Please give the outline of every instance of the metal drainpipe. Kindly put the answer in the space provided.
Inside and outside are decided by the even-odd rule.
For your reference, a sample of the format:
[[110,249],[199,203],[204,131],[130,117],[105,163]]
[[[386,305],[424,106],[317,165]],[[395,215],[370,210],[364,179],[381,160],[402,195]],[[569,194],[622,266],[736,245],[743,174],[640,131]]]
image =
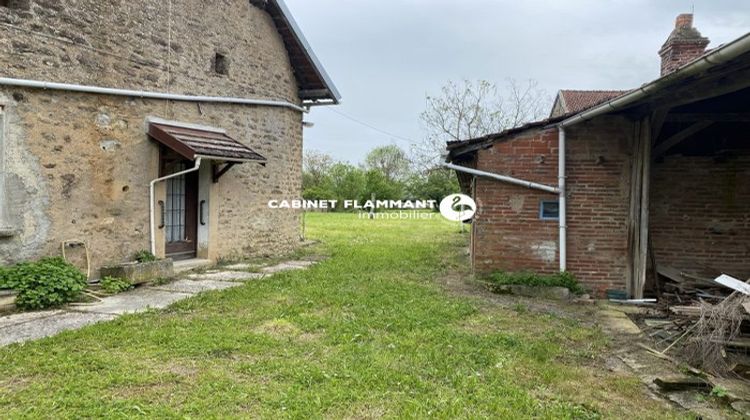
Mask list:
[[560,272],[565,272],[567,268],[567,232],[566,197],[566,133],[564,128],[561,124],[558,128],[558,179],[559,209],[559,258]]
[[151,254],[156,255],[155,232],[154,222],[155,214],[155,202],[154,204],[155,197],[154,188],[156,183],[192,172],[199,170],[202,158],[198,157],[193,168],[192,168],[152,180],[150,183],[150,237]]
[[210,103],[224,103],[287,108],[304,113],[310,112],[307,108],[282,100],[277,100],[246,98],[190,95],[176,94],[113,88],[41,81],[0,77],[0,85],[51,90],[55,90],[130,97],[152,99]]
[[504,182],[522,186],[532,189],[535,189],[551,193],[558,193],[559,191],[557,187],[550,186],[533,182],[512,177],[504,175],[487,172],[449,163],[443,163],[442,166],[453,170],[467,173],[476,176],[480,176],[489,178]]

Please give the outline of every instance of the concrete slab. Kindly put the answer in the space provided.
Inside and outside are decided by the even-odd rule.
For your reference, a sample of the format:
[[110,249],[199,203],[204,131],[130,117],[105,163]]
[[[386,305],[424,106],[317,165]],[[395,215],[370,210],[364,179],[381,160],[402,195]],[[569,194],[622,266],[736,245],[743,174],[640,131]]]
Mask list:
[[33,322],[29,322],[17,324],[4,328],[0,328],[0,346],[5,346],[14,343],[38,339],[55,335],[63,331],[68,330],[79,329],[85,326],[114,319],[116,315],[109,314],[66,312],[58,311],[50,311],[57,313],[53,316],[51,315],[41,318],[36,318]]
[[186,260],[174,261],[173,268],[175,273],[179,273],[202,267],[207,267],[213,265],[213,261],[206,259],[190,259]]
[[229,265],[222,267],[229,270],[247,270],[260,268],[261,266],[256,264],[244,263],[238,263]]
[[[238,286],[243,282],[251,281],[264,277],[266,273],[256,273],[237,271],[223,271],[213,270],[209,272],[189,274],[186,279],[159,286],[143,287],[129,292],[107,297],[98,302],[87,304],[71,304],[68,309],[21,313],[0,317],[0,346],[51,336],[66,330],[78,329],[98,322],[111,320],[122,314],[142,312],[150,308],[157,309],[166,307],[173,303],[207,290],[220,290]],[[316,263],[312,261],[290,261],[266,268],[268,273],[306,268]]]
[[213,290],[221,290],[239,286],[242,283],[210,280],[180,280],[168,284],[152,287],[149,289],[184,293],[195,294],[206,291]]
[[71,305],[71,309],[80,312],[113,314],[118,315],[132,313],[143,312],[151,308],[156,309],[164,308],[177,301],[187,298],[191,294],[184,293],[158,290],[147,288],[141,288],[133,291],[112,296],[105,298],[100,302],[84,305]]
[[262,268],[261,271],[265,273],[271,274],[284,271],[304,269],[316,264],[316,262],[312,261],[298,260],[300,261],[289,261],[280,263],[276,265]]
[[636,336],[641,335],[641,329],[625,314],[615,310],[604,310],[600,311],[602,322],[605,328],[616,333]]
[[243,282],[258,279],[264,276],[262,273],[255,273],[232,271],[219,271],[221,272],[209,273],[201,273],[191,274],[187,276],[188,279],[199,280],[229,281],[238,281]]
[[49,310],[45,311],[27,312],[8,315],[9,316],[0,317],[0,330],[12,326],[26,323],[39,320],[45,318],[62,314],[63,310]]

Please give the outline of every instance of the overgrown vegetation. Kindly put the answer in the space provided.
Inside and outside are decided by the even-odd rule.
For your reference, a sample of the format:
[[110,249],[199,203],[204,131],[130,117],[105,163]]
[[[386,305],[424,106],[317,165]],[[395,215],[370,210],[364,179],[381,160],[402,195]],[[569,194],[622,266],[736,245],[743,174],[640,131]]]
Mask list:
[[5,270],[4,276],[6,284],[17,291],[16,304],[19,308],[27,310],[41,309],[58,306],[73,301],[79,297],[86,286],[86,276],[77,268],[58,257],[45,258],[35,262],[28,262],[20,263]]
[[105,292],[109,294],[115,294],[123,292],[129,290],[133,288],[133,284],[126,279],[119,278],[115,277],[107,276],[100,279],[100,285]]
[[156,256],[149,251],[147,250],[138,250],[134,255],[134,259],[139,263],[153,262],[158,260]]
[[[359,200],[362,204],[374,195],[379,200],[440,200],[446,196],[459,191],[456,175],[451,171],[438,167],[427,170],[416,170],[403,150],[394,145],[375,147],[367,156],[363,165],[355,166],[348,163],[334,161],[332,157],[325,154],[313,151],[307,152],[304,157],[303,174],[303,198],[311,200]],[[338,211],[343,208],[338,206]]]
[[640,380],[627,374],[607,371],[598,361],[608,342],[599,330],[566,315],[570,310],[589,311],[578,307],[547,313],[531,306],[519,310],[478,297],[468,297],[445,291],[443,281],[447,273],[465,272],[466,235],[456,233],[455,225],[441,220],[363,220],[352,214],[307,214],[308,237],[323,241],[321,252],[332,257],[307,270],[280,273],[222,292],[209,292],[177,303],[166,310],[130,315],[46,339],[0,349],[0,418],[241,418],[250,416],[264,418],[659,418],[680,416],[663,403],[650,398]]
[[544,275],[526,271],[520,272],[512,272],[498,271],[488,276],[485,280],[494,285],[522,285],[538,287],[564,287],[569,289],[573,293],[582,295],[585,291],[572,273],[567,272]]
[[10,268],[6,267],[0,266],[0,290],[7,289],[15,289],[17,285],[17,281],[11,276],[11,272]]

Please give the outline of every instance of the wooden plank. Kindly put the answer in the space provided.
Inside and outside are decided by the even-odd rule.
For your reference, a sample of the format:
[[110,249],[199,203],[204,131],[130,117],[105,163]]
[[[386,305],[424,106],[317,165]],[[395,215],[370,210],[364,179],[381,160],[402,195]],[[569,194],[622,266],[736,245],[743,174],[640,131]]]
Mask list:
[[632,297],[634,295],[637,262],[638,258],[637,250],[638,248],[638,236],[636,233],[639,225],[640,211],[639,213],[641,195],[639,187],[641,184],[641,174],[642,176],[640,153],[642,149],[641,144],[641,123],[640,120],[635,122],[633,126],[632,149],[630,193],[630,203],[628,215],[627,234],[627,257],[626,288],[628,295]]
[[652,144],[650,116],[646,116],[641,123],[641,143],[642,149],[641,154],[642,170],[640,190],[641,196],[638,239],[638,256],[637,275],[635,278],[635,284],[633,298],[638,299],[642,299],[646,280],[648,255],[649,217],[651,165],[651,156]]
[[659,157],[684,140],[708,127],[714,123],[711,121],[701,121],[693,124],[681,131],[664,140],[656,146],[653,152],[654,157]]
[[701,306],[672,306],[668,308],[672,312],[676,314],[694,317],[699,317],[701,314]]
[[663,276],[675,282],[680,283],[686,282],[684,281],[686,280],[682,277],[682,273],[678,270],[672,267],[666,266],[659,266],[657,271],[659,275]]
[[661,108],[656,110],[652,113],[651,136],[654,142],[659,138],[664,122],[668,119],[669,108]]

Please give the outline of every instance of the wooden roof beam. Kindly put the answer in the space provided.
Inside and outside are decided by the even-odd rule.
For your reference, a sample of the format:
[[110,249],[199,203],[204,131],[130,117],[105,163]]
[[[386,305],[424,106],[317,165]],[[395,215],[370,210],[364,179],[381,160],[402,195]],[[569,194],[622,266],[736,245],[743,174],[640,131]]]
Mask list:
[[653,153],[653,158],[659,157],[675,146],[691,136],[699,132],[713,124],[713,121],[701,121],[693,124],[681,131],[671,136],[655,146]]
[[697,122],[701,121],[724,122],[750,122],[750,113],[678,113],[676,114],[669,114],[666,118],[666,122]]

